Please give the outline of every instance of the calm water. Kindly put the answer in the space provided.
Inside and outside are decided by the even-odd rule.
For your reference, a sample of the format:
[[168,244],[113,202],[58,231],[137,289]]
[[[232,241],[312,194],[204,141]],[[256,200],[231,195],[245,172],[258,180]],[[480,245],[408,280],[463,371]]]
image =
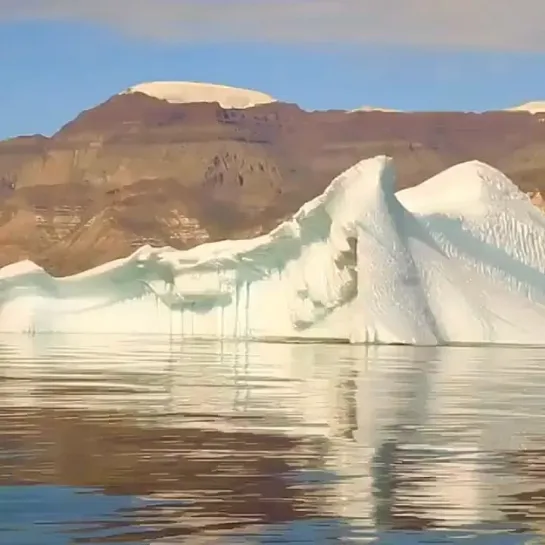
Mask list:
[[507,545],[545,542],[545,349],[358,347],[348,345],[184,342],[162,338],[46,336],[0,338],[0,545],[60,545],[76,543],[193,544],[305,544],[334,543]]

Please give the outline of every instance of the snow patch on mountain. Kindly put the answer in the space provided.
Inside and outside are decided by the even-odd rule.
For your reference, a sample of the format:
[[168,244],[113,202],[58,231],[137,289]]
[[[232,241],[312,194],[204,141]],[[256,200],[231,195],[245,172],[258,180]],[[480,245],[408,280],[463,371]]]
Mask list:
[[374,107],[369,105],[365,105],[352,110],[347,111],[349,112],[347,113],[368,112],[377,112],[396,113],[400,113],[403,111],[401,110],[388,108],[378,107]]
[[531,101],[526,103],[506,109],[505,111],[516,112],[527,112],[532,114],[545,113],[545,101]]
[[228,109],[232,108],[241,109],[249,108],[261,104],[276,102],[274,98],[264,93],[257,91],[209,83],[165,81],[143,83],[130,87],[120,94],[142,93],[154,98],[167,101],[174,104],[193,103],[219,103],[222,108]]

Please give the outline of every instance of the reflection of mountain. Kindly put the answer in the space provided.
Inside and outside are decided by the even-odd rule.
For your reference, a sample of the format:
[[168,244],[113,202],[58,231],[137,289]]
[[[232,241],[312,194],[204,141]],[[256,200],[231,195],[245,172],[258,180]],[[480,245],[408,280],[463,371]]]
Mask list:
[[121,417],[117,418],[110,413],[86,412],[44,408],[38,411],[32,409],[21,418],[21,412],[3,409],[0,430],[2,448],[7,450],[0,468],[0,485],[19,483],[61,484],[76,487],[101,487],[108,494],[150,496],[171,499],[170,505],[142,513],[142,520],[165,528],[159,535],[185,535],[204,527],[235,528],[254,523],[261,524],[288,521],[319,514],[320,506],[282,477],[303,461],[311,466],[315,463],[319,440],[312,444],[300,445],[298,440],[284,436],[217,431],[143,428]]
[[537,526],[541,534],[545,534],[545,448],[538,448],[507,453],[505,468],[506,473],[513,474],[514,479],[525,482],[529,482],[533,485],[511,492],[507,491],[504,497],[501,510],[507,520],[520,525],[529,526]]
[[545,473],[535,470],[545,448],[540,414],[545,414],[545,389],[540,352],[528,349],[371,347],[340,345],[194,343],[177,345],[161,339],[99,338],[37,336],[6,339],[0,350],[0,482],[37,482],[104,487],[108,493],[124,493],[183,500],[183,507],[173,505],[153,514],[164,535],[182,535],[200,526],[228,525],[236,527],[328,515],[377,529],[457,526],[512,519],[527,525],[545,521],[539,490],[545,489]]

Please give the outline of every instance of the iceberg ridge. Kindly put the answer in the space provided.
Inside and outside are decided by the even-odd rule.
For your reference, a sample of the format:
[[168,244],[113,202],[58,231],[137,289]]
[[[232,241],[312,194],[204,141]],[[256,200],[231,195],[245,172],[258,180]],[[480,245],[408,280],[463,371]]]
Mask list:
[[208,243],[186,251],[145,246],[127,257],[70,277],[56,279],[29,261],[0,268],[0,332],[121,333],[163,333],[187,336],[256,339],[271,338],[302,338],[335,339],[354,342],[425,344],[470,343],[545,344],[542,332],[545,326],[545,217],[501,172],[476,160],[455,166],[413,188],[395,193],[395,174],[392,159],[382,156],[359,162],[335,179],[323,194],[303,205],[293,217],[267,234],[253,239]]

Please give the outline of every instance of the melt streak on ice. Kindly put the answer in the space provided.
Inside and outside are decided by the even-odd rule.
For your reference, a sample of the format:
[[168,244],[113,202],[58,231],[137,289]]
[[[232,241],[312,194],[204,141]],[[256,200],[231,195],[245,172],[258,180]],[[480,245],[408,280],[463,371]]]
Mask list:
[[457,165],[413,188],[395,193],[395,175],[392,160],[384,156],[362,161],[336,178],[323,194],[307,203],[291,218],[266,235],[252,239],[205,244],[187,251],[146,246],[127,257],[70,277],[54,278],[32,262],[21,262],[0,269],[0,332],[37,333],[157,333],[199,337],[253,339],[276,338],[340,339],[352,342],[425,344],[480,343],[545,344],[545,217],[502,173],[487,165],[474,161]]

